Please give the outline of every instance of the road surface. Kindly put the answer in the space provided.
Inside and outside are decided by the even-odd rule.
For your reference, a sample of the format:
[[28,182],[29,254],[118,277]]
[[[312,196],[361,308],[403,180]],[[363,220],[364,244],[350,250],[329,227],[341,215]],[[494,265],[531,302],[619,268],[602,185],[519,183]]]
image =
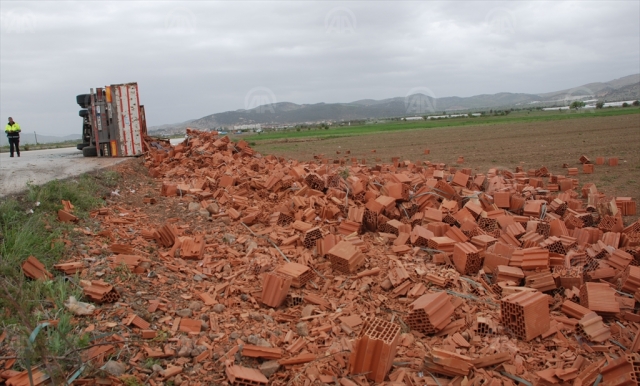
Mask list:
[[27,151],[21,151],[21,157],[10,158],[8,153],[0,153],[0,197],[26,190],[27,182],[39,185],[55,179],[63,179],[116,164],[127,159],[125,158],[84,158],[81,151],[74,148],[61,148],[59,149],[51,149]]
[[[39,185],[55,179],[63,179],[79,175],[88,172],[111,166],[129,159],[125,158],[90,157],[86,158],[82,156],[82,152],[74,148],[68,148],[22,151],[20,157],[9,158],[9,153],[0,153],[0,197],[26,190],[27,183]],[[185,139],[172,139],[171,143],[175,145]]]

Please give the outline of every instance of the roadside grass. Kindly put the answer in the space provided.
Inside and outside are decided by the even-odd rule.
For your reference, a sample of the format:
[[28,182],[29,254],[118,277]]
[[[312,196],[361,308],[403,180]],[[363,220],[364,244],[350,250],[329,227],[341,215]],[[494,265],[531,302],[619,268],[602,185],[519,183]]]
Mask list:
[[[57,221],[57,210],[62,208],[61,200],[69,200],[74,206],[74,214],[81,219],[87,219],[91,210],[102,205],[101,196],[110,188],[105,182],[118,181],[119,175],[114,172],[99,172],[91,175],[87,174],[63,181],[55,180],[41,186],[29,185],[26,193],[0,200],[0,330],[7,331],[7,341],[13,347],[17,347],[17,368],[26,369],[35,366],[43,366],[55,385],[65,383],[61,377],[71,369],[81,366],[80,350],[89,344],[89,336],[83,333],[74,321],[74,316],[64,307],[64,303],[71,295],[81,300],[82,294],[77,277],[65,277],[53,270],[53,265],[66,259],[66,249],[63,239],[76,239],[79,233],[73,229],[77,226]],[[35,256],[54,276],[54,280],[30,280],[24,276],[20,265],[30,256]],[[57,324],[43,328],[37,335],[35,340],[30,341],[29,337],[39,324],[52,321]]]
[[632,114],[640,114],[640,108],[634,106],[625,108],[610,108],[598,110],[566,111],[559,112],[539,111],[530,112],[524,111],[514,112],[505,116],[490,116],[440,119],[425,121],[397,121],[355,126],[342,126],[332,127],[327,130],[316,128],[309,130],[302,128],[299,132],[295,129],[252,135],[242,138],[247,141],[263,141],[285,139],[310,138],[327,139],[384,132],[451,127],[475,126],[516,123],[531,123],[575,119],[583,119],[616,116]]

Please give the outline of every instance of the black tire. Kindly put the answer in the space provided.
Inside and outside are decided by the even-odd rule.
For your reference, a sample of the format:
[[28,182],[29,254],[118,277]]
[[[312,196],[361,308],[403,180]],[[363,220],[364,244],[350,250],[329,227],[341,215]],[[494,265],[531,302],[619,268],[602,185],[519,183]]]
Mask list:
[[87,117],[89,114],[88,110],[84,109],[79,111],[79,116],[85,118],[83,117]]
[[87,146],[82,149],[83,155],[85,157],[96,157],[97,155],[97,150],[95,146]]
[[79,94],[81,95],[77,95],[76,100],[77,98],[77,103],[79,104],[81,108],[86,108],[90,107],[91,103],[90,94]]
[[90,145],[89,143],[81,143],[76,145],[78,151],[79,150],[81,151],[86,147]]

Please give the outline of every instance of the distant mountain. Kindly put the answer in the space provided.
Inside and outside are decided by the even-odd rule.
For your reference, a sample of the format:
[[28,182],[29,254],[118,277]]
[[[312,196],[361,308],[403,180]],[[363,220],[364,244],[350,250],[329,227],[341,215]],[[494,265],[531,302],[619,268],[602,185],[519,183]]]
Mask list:
[[[37,135],[37,143],[43,144],[44,143],[58,143],[68,141],[76,140],[80,141],[81,137],[79,134],[73,134],[64,136],[61,137],[57,136]],[[36,135],[32,132],[30,133],[26,132],[22,132],[20,136],[20,145],[27,144],[36,144]],[[0,146],[8,146],[8,141],[5,135],[0,135]]]
[[640,73],[606,82],[595,82],[568,89],[540,94],[510,93],[485,94],[468,97],[451,97],[435,98],[422,94],[417,94],[380,100],[365,99],[347,103],[335,103],[297,104],[289,102],[282,102],[269,105],[263,105],[252,109],[221,112],[181,123],[150,127],[149,132],[179,132],[189,127],[206,129],[250,124],[277,125],[319,122],[326,121],[343,121],[431,115],[454,112],[479,111],[483,110],[567,105],[574,100],[600,99],[608,102],[640,99]]
[[609,91],[605,94],[598,98],[608,102],[616,101],[620,101],[639,100],[640,92],[640,83],[636,83],[625,86]]
[[554,92],[539,94],[538,95],[546,101],[557,100],[567,96],[577,96],[581,94],[590,94],[598,98],[604,97],[616,90],[629,86],[638,85],[640,84],[640,74],[634,74],[607,82],[599,82],[591,83],[569,89],[562,90]]

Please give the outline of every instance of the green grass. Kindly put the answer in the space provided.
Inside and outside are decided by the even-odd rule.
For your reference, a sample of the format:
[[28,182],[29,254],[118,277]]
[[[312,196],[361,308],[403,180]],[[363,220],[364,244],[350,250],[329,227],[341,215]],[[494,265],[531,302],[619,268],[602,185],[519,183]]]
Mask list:
[[[69,368],[81,364],[79,352],[73,350],[87,346],[89,340],[72,321],[73,316],[64,306],[64,302],[71,296],[81,299],[82,293],[77,278],[65,278],[53,270],[53,265],[70,257],[66,253],[62,238],[73,239],[78,237],[74,229],[77,225],[60,223],[57,219],[57,210],[62,208],[61,200],[69,200],[74,206],[74,214],[81,219],[87,219],[91,210],[102,205],[102,200],[98,198],[107,191],[109,182],[118,180],[120,176],[112,172],[102,172],[95,175],[86,175],[63,181],[52,181],[41,186],[28,186],[28,191],[22,195],[0,199],[0,330],[9,331],[9,338],[17,338],[21,345],[16,351],[19,357],[17,369],[40,364],[44,364],[51,377],[62,376]],[[54,280],[32,280],[25,278],[20,265],[30,256],[35,256],[54,276]],[[33,343],[28,343],[28,338],[37,325],[47,320],[58,320],[58,326],[43,328]],[[55,379],[53,383],[60,383],[61,379]]]
[[640,114],[640,107],[628,107],[626,108],[610,108],[595,110],[567,111],[518,111],[505,116],[491,116],[442,119],[416,122],[397,121],[357,126],[345,126],[333,127],[328,130],[322,129],[302,130],[291,129],[284,131],[280,131],[248,136],[242,139],[249,141],[259,141],[285,139],[308,138],[313,137],[321,139],[327,139],[358,135],[363,135],[384,132],[450,127],[456,127],[476,125],[486,125],[516,123],[529,123],[564,120],[569,119],[580,119],[615,116],[633,114]]

